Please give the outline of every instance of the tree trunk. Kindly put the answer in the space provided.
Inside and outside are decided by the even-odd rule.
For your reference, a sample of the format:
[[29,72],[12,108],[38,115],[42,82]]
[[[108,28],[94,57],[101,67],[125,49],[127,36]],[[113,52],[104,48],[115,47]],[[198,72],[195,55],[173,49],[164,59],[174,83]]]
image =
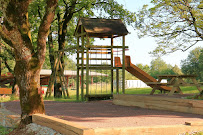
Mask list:
[[45,58],[46,46],[46,41],[49,31],[52,22],[55,14],[55,10],[57,6],[58,0],[46,0],[47,4],[44,16],[41,22],[38,33],[37,44],[37,48],[35,48],[32,42],[30,26],[29,24],[28,11],[29,6],[32,0],[10,0],[7,2],[0,2],[0,7],[2,14],[3,19],[4,17],[3,23],[0,24],[0,36],[10,47],[14,48],[16,64],[14,70],[15,75],[16,79],[16,83],[18,84],[20,90],[20,94],[21,116],[21,126],[31,123],[32,121],[31,115],[35,113],[39,113],[44,114],[45,112],[43,100],[41,91],[40,86],[40,71],[44,62]]
[[44,104],[43,101],[42,94],[40,86],[40,72],[41,68],[38,63],[39,63],[37,59],[32,57],[28,62],[21,60],[16,62],[15,68],[14,72],[15,70],[16,81],[19,87],[20,91],[20,96],[21,114],[21,124],[28,124],[32,122],[32,117],[31,119],[32,114],[39,113],[44,114],[45,112]]
[[53,72],[55,60],[54,57],[54,47],[52,33],[51,28],[50,27],[50,32],[48,36],[48,41],[49,53],[49,57],[50,61],[51,69]]

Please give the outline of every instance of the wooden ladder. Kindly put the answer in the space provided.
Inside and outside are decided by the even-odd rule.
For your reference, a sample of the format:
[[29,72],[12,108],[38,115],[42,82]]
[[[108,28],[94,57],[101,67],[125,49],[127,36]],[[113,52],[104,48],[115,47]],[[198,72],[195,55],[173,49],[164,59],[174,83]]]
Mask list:
[[56,58],[54,63],[54,67],[52,72],[50,78],[47,91],[45,97],[49,97],[51,96],[51,92],[54,86],[54,83],[56,79],[56,78],[58,74],[58,78],[59,77],[62,90],[62,91],[64,98],[69,98],[68,88],[67,83],[67,81],[64,75],[64,71],[63,73],[64,70],[62,65],[60,59],[63,53],[64,52],[60,52],[55,58]]

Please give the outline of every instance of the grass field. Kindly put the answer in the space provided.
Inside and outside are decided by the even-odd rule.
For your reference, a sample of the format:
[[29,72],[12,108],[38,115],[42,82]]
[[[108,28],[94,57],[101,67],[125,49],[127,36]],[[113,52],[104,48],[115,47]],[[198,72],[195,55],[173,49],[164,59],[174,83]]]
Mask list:
[[[101,86],[103,85],[97,85],[99,86],[94,85],[96,86],[90,86],[93,88],[90,93],[91,94],[111,94],[110,87],[110,85],[104,85],[104,90],[101,90]],[[125,94],[149,94],[151,92],[152,88],[130,88],[132,89],[127,89],[125,90]],[[70,98],[69,99],[59,98],[53,98],[53,96],[49,98],[45,99],[46,100],[58,101],[65,102],[75,102],[76,100],[76,90],[73,90],[69,89]],[[184,94],[197,94],[200,92],[195,88],[197,87],[193,87],[190,86],[186,87],[181,87],[181,91],[182,90]],[[159,94],[161,92],[157,90],[155,93],[155,94]],[[86,94],[86,90],[84,90],[84,95]],[[120,89],[120,94],[122,93]],[[116,94],[116,92],[113,93]],[[81,94],[81,91],[80,92]]]
[[[133,88],[129,89],[126,89],[126,94],[149,94],[151,92],[152,88]],[[196,87],[190,86],[186,87],[181,87],[182,92],[185,94],[191,94],[189,93],[193,94],[192,93],[196,94],[200,93],[199,92]],[[160,93],[161,92],[157,90],[155,93],[156,94]]]
[[8,128],[6,128],[2,126],[0,126],[0,135],[6,135],[12,131],[14,129]]
[[[91,91],[88,93],[93,94],[111,94],[110,88],[110,84],[106,85],[96,84],[98,85],[91,86]],[[44,99],[44,100],[48,100],[64,102],[76,102],[76,90],[74,89],[70,89],[70,88],[68,89],[70,97],[71,98],[65,99],[63,97],[61,98],[55,98],[52,96],[49,98]],[[130,88],[125,90],[125,94],[149,94],[151,92],[152,88]],[[194,87],[189,86],[187,87],[181,87],[181,91],[182,90],[184,94],[188,94],[192,93],[197,94],[200,92]],[[11,96],[0,96],[0,102],[5,102],[15,100],[19,99],[17,98],[19,97]],[[157,90],[155,93],[155,94],[159,94],[161,92]],[[86,93],[86,89],[84,89],[84,96]],[[116,92],[114,89],[114,94],[116,94]],[[80,91],[80,97],[81,95],[81,89]],[[120,94],[122,93],[120,89]]]

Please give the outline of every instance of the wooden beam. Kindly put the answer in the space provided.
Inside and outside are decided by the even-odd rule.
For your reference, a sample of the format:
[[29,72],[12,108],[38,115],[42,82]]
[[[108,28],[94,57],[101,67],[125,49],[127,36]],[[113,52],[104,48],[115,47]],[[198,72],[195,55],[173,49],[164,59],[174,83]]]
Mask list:
[[[81,100],[84,101],[84,35],[81,36],[82,42],[82,48],[81,46],[82,50],[82,54],[81,65]],[[82,34],[84,31],[84,29],[82,25],[81,28]]]
[[[89,48],[86,48],[86,95],[89,95],[89,65],[90,67],[89,62],[89,55],[90,51],[89,53]],[[87,42],[89,45],[89,38],[87,35]]]
[[[101,70],[101,66],[95,66],[93,67],[89,67],[89,69]],[[112,67],[111,66],[107,66],[107,67],[103,66],[102,69],[103,70],[108,70],[112,69]],[[115,69],[122,69],[122,67],[113,67],[114,70]],[[82,67],[85,69],[86,69],[86,67]],[[78,68],[81,69],[81,67]]]
[[[92,45],[90,46],[86,46],[84,47],[91,48],[123,48],[123,46],[115,46],[115,45],[111,47],[112,46],[104,45],[105,46],[101,45]],[[128,46],[125,46],[125,48],[128,48]]]
[[105,51],[111,51],[111,48],[90,48],[90,50]]
[[[89,67],[111,67],[111,65],[105,65],[93,64],[89,64]],[[79,66],[82,66],[82,64],[79,64]],[[85,66],[83,65],[83,67],[87,67]]]
[[[111,52],[95,52],[89,51],[90,54],[111,54]],[[86,52],[85,51],[85,53],[86,53]]]
[[119,94],[119,69],[116,69],[116,93]]
[[79,87],[80,83],[78,82],[80,82],[79,75],[79,37],[77,37],[77,76],[76,81],[77,79],[76,86],[77,84],[76,89],[77,89],[76,92],[76,98],[78,102],[79,100]]
[[[89,58],[89,60],[111,60],[111,58]],[[80,56],[79,59],[82,59]],[[86,58],[83,59],[86,60]],[[78,59],[77,57],[76,59]]]
[[[76,33],[75,37],[81,37],[86,35],[88,33],[84,32],[83,33],[77,34]],[[83,29],[83,31],[84,31],[84,30]]]
[[113,94],[113,56],[114,58],[113,53],[113,49],[114,45],[113,38],[111,38],[111,94]]
[[122,48],[123,46],[122,51],[122,63],[123,61],[122,68],[122,93],[125,94],[125,36],[123,36],[123,39]]

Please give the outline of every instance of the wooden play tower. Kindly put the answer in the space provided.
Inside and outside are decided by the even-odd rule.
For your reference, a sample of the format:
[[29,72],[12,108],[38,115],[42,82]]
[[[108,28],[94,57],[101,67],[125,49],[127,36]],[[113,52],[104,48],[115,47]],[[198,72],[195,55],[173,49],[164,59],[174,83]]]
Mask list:
[[[125,46],[125,37],[128,33],[128,32],[125,26],[120,19],[109,19],[87,18],[80,18],[77,25],[74,35],[77,39],[77,85],[76,90],[77,94],[77,99],[78,101],[81,94],[81,100],[83,101],[86,97],[90,96],[89,91],[89,83],[90,85],[89,77],[90,71],[91,69],[96,70],[110,70],[111,76],[110,74],[111,80],[111,96],[113,93],[113,81],[114,71],[116,71],[116,76],[119,74],[118,71],[120,68],[122,71],[122,93],[125,93],[125,64],[122,64],[122,67],[115,67],[114,64],[114,50],[119,48],[121,53],[122,51],[122,63],[125,63],[125,50],[128,46]],[[110,44],[108,45],[91,45],[90,42],[90,38],[110,38]],[[114,45],[114,38],[118,38],[116,37],[122,37],[122,41],[121,45]],[[109,64],[90,64],[95,62],[91,62],[93,61],[101,61],[103,60],[108,61]],[[97,54],[101,55],[105,54],[109,56],[105,58],[101,57],[96,57],[96,55],[90,58],[90,54]],[[118,93],[119,78],[117,77],[116,78],[117,82],[117,86],[116,88]],[[86,93],[84,90],[84,83],[86,86]]]

